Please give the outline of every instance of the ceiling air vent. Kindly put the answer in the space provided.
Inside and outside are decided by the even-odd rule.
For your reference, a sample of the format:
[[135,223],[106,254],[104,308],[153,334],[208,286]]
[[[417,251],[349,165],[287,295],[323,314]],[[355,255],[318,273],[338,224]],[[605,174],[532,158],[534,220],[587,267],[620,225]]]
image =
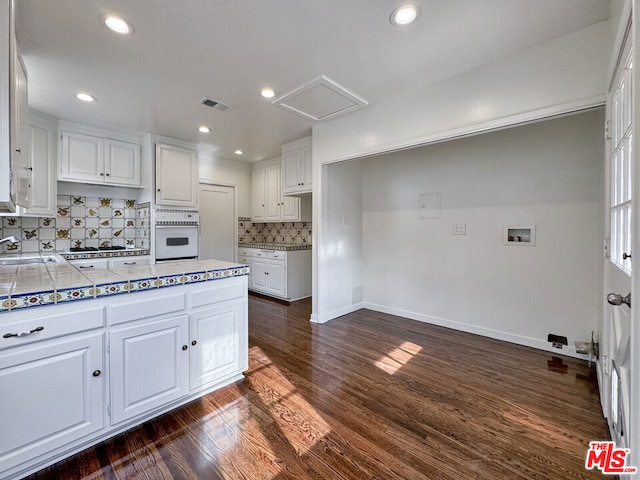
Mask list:
[[224,112],[231,108],[230,106],[219,101],[212,99],[208,97],[204,97],[199,103],[201,104]]

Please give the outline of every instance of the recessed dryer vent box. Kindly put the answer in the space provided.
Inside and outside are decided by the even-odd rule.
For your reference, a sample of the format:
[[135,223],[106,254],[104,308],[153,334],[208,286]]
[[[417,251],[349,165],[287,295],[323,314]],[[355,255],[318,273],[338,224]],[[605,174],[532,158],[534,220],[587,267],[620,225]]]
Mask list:
[[535,246],[536,240],[536,231],[535,226],[531,225],[526,226],[505,226],[504,231],[504,245],[525,246]]

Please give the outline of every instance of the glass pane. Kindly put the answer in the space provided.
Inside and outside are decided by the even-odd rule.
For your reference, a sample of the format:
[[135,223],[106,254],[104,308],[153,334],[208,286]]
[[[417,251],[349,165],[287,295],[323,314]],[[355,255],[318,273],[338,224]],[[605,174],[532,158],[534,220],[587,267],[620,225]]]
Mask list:
[[611,207],[618,205],[619,191],[619,183],[618,181],[619,177],[618,152],[617,150],[613,152],[611,160]]
[[619,229],[619,213],[617,209],[612,209],[611,214],[611,237],[610,248],[611,246],[610,258],[613,263],[618,263],[619,253],[619,249],[618,245],[619,237],[618,233]]

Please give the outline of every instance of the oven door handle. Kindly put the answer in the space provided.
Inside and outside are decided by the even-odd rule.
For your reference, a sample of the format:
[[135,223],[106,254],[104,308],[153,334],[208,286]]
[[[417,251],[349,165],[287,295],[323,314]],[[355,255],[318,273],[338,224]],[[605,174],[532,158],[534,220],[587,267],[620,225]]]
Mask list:
[[156,225],[155,229],[167,229],[184,228],[188,228],[193,227],[191,228],[196,228],[200,225],[196,224],[180,224],[178,225]]

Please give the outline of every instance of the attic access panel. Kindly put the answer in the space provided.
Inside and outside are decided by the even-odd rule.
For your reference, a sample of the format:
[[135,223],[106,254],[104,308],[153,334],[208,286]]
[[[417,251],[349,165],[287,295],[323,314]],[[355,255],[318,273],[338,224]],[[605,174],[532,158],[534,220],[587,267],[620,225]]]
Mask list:
[[273,101],[272,104],[297,114],[309,120],[320,121],[336,117],[368,106],[368,102],[324,76],[315,79]]

